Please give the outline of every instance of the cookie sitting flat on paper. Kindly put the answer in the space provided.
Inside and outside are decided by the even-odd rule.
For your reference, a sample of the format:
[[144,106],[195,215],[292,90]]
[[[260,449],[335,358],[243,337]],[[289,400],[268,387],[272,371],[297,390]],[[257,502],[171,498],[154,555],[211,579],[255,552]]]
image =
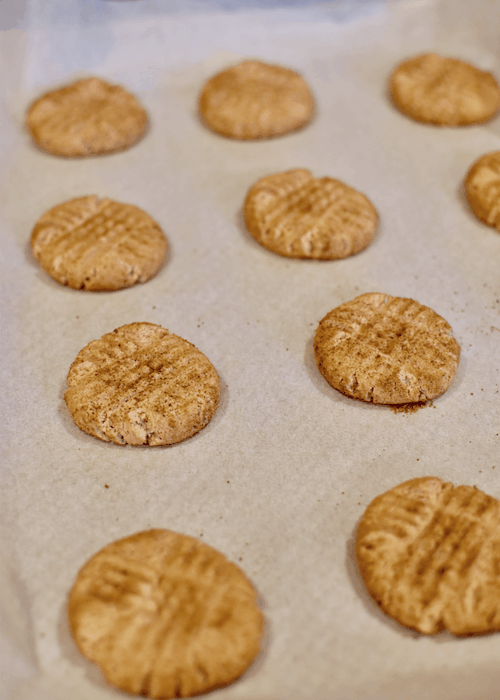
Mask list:
[[68,610],[72,634],[81,652],[100,667],[109,683],[127,692],[149,697],[166,699],[198,695],[229,684],[241,676],[258,653],[263,629],[263,616],[257,604],[255,589],[240,568],[226,559],[222,553],[194,538],[167,530],[156,529],[138,533],[107,545],[90,559],[79,572],[70,594]]
[[376,229],[378,218],[377,211],[366,196],[338,180],[327,177],[315,178],[307,169],[298,169],[271,175],[261,179],[250,188],[244,204],[245,223],[250,233],[261,245],[280,255],[288,257],[329,260],[344,258],[363,250],[371,241]]
[[500,630],[500,502],[474,487],[453,485],[435,477],[422,477],[405,482],[374,499],[367,508],[358,526],[356,541],[356,552],[360,573],[370,594],[385,613],[404,625],[426,634],[434,634],[446,628],[456,635],[474,635]]
[[482,123],[492,118],[500,109],[500,89],[496,80],[492,75],[458,59],[441,57],[431,52],[407,59],[397,66],[390,78],[389,89],[393,101],[400,111],[417,121],[442,126],[462,126]]
[[484,155],[472,165],[466,177],[465,188],[467,198],[472,210],[479,220],[500,232],[500,152],[493,152]]
[[281,135],[301,128],[307,124],[311,118],[314,107],[314,101],[310,89],[300,75],[289,69],[256,61],[244,61],[238,65],[227,69],[208,80],[203,88],[199,100],[199,114],[206,125],[212,130],[225,136],[240,139],[251,139],[268,138]]
[[121,327],[86,346],[72,364],[67,378],[68,388],[64,397],[75,424],[82,430],[104,441],[132,445],[167,445],[179,442],[195,434],[208,424],[217,409],[220,397],[220,384],[216,370],[210,362],[195,346],[158,325],[147,323],[133,323]]
[[58,282],[71,288],[93,291],[112,291],[145,282],[157,273],[165,258],[167,250],[167,241],[158,224],[145,212],[138,207],[95,196],[87,196],[65,202],[51,209],[42,216],[35,226],[31,235],[31,247],[35,257],[45,271]]
[[145,131],[148,119],[146,112],[135,97],[123,88],[94,77],[79,80],[62,88],[46,93],[32,104],[27,113],[26,125],[33,139],[40,148],[54,155],[71,157],[104,154],[126,149],[138,140]]
[[428,401],[445,392],[455,376],[460,356],[460,346],[454,338],[449,324],[431,309],[411,299],[394,297],[379,293],[368,293],[360,296],[335,308],[322,319],[315,334],[314,347],[318,369],[329,384],[349,397],[379,404],[399,404]]

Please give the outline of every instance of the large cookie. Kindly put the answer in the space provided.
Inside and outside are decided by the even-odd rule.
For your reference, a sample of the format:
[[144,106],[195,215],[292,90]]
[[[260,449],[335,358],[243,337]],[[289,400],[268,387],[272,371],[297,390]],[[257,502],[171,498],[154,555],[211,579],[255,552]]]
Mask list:
[[231,683],[245,671],[258,652],[263,628],[263,616],[257,605],[255,589],[242,571],[218,551],[194,538],[166,530],[157,529],[142,532],[109,544],[90,559],[79,572],[69,597],[69,617],[72,634],[81,652],[100,667],[109,683],[130,693],[164,699],[197,695]]
[[454,338],[449,324],[434,311],[411,299],[388,296],[380,293],[368,293],[360,296],[333,309],[320,322],[315,335],[314,346],[317,365],[324,378],[335,388],[347,396],[379,404],[397,404],[421,402],[437,397],[447,389],[455,375],[460,355],[460,346]]
[[47,93],[35,101],[29,108],[26,119],[26,125],[33,139],[40,148],[53,154],[61,156],[84,156],[109,153],[126,149],[139,139],[145,131],[147,123],[147,114],[134,96],[122,88],[95,77],[91,77]]
[[445,628],[457,635],[471,635],[500,630],[500,502],[473,487],[452,485],[432,476],[408,481],[375,498],[366,510],[359,524],[356,541],[356,551],[360,572],[370,594],[385,612],[403,625],[427,634],[434,634]]
[[193,435],[207,425],[216,411],[220,396],[220,385],[216,370],[207,358],[189,342],[169,332],[160,326],[148,323],[133,323],[121,327],[86,346],[79,354],[71,366],[67,379],[68,387],[64,398],[74,421],[80,429],[102,440],[119,444],[142,445],[167,445],[179,442]]
[[290,171],[266,176],[255,183],[248,192],[244,207],[245,222],[249,231],[256,240],[271,251],[287,257],[323,259],[327,260],[343,258],[361,251],[372,241],[378,219],[377,211],[366,196],[338,180],[327,177],[314,178],[309,170],[297,169]]
[[43,215],[34,227],[31,237],[31,247],[34,255],[45,271],[58,282],[76,289],[96,291],[116,290],[149,280],[160,268],[167,252],[167,242],[159,226],[151,217],[138,207],[92,196],[87,196],[65,202],[51,209]]
[[429,53],[407,59],[397,66],[390,78],[389,89],[394,104],[405,114],[418,121],[441,126],[460,126],[481,123],[491,119],[500,108],[500,89],[494,77],[489,73],[482,71],[463,61],[444,57]]
[[467,197],[472,210],[477,217],[484,223],[500,231],[500,152],[494,152],[483,155],[472,165],[466,177],[465,188]]
[[274,137],[302,128],[311,118],[314,107],[314,101],[310,90],[301,76],[289,69],[256,61],[244,61],[238,65],[225,70],[211,78],[204,86],[199,99],[199,112],[202,119],[209,128],[222,135],[238,139],[253,139]]

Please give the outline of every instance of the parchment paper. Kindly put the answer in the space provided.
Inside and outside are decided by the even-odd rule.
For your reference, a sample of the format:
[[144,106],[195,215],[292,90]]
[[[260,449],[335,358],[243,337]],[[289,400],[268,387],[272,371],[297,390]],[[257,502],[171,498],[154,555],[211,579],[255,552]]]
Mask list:
[[[360,514],[376,495],[409,478],[427,475],[476,486],[499,499],[500,234],[476,221],[464,198],[462,181],[473,160],[500,147],[500,117],[482,126],[446,130],[417,124],[396,111],[386,97],[387,78],[397,61],[426,50],[465,59],[500,76],[498,46],[499,4],[485,0],[457,0],[373,3],[217,3],[3,0],[2,207],[2,495],[2,696],[11,700],[108,700],[125,695],[107,686],[97,668],[82,658],[70,636],[66,614],[67,594],[79,569],[91,555],[112,540],[155,526],[199,536],[240,565],[256,586],[268,624],[261,654],[242,680],[209,696],[227,700],[422,700],[498,700],[500,689],[500,634],[461,639],[445,634],[430,638],[413,633],[384,616],[363,589],[353,557],[353,539]],[[87,343],[121,325],[136,321],[156,322],[195,344],[214,363],[222,382],[222,403],[209,426],[190,440],[165,448],[118,447],[90,437],[75,427],[62,399],[70,363]],[[337,305],[371,290],[416,299],[448,319],[463,350],[455,383],[431,406],[408,415],[348,399],[327,385],[316,369],[311,341],[320,318]],[[114,293],[82,293],[57,285],[38,267],[29,250],[30,231],[41,213],[68,198],[96,194],[141,206],[159,222],[169,240],[169,257],[159,274],[147,284]],[[368,195],[381,214],[377,238],[364,252],[340,262],[286,260],[263,249],[246,233],[240,213],[247,189],[261,176],[295,167],[339,178]],[[97,75],[130,88],[152,117],[150,132],[127,152],[91,159],[61,159],[36,150],[22,126],[27,105],[42,93],[84,75]],[[244,58],[256,58],[297,69],[310,84],[318,103],[314,121],[303,131],[269,141],[237,142],[213,134],[199,122],[195,108],[201,86],[211,74]]]

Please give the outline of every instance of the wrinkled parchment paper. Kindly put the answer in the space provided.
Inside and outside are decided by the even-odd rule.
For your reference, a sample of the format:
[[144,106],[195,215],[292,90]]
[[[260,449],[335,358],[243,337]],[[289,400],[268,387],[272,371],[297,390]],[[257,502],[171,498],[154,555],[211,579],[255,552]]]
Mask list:
[[[446,634],[426,639],[384,617],[363,589],[353,557],[353,537],[362,511],[376,495],[409,478],[426,475],[473,485],[500,499],[499,386],[500,297],[499,284],[500,235],[473,218],[464,196],[462,181],[473,160],[500,147],[500,116],[483,126],[446,130],[417,124],[394,110],[386,96],[387,77],[397,61],[426,50],[465,59],[500,76],[498,45],[500,6],[487,0],[290,3],[149,2],[2,0],[2,125],[1,236],[2,462],[1,695],[10,700],[111,700],[124,695],[107,686],[97,668],[82,658],[70,636],[66,614],[67,594],[80,567],[93,553],[113,540],[150,527],[163,527],[200,537],[240,565],[256,586],[267,622],[262,652],[242,680],[209,696],[229,700],[434,700],[498,700],[500,690],[500,634],[458,640]],[[135,448],[103,443],[76,429],[62,400],[69,366],[82,347],[112,329],[135,320],[158,323],[195,344],[214,364],[222,381],[222,403],[209,426],[193,438],[169,448]],[[348,399],[327,385],[316,369],[311,341],[320,318],[337,305],[371,290],[414,298],[446,317],[463,349],[454,385],[431,406],[407,415]],[[158,275],[146,284],[114,293],[82,293],[57,285],[35,263],[28,244],[32,226],[44,211],[68,198],[96,194],[141,206],[159,222],[169,240],[169,257]],[[296,167],[341,179],[368,195],[381,215],[375,242],[357,256],[333,262],[286,260],[263,249],[245,231],[240,210],[248,188],[263,175]],[[124,153],[82,160],[57,158],[35,149],[22,125],[27,105],[41,93],[88,74],[127,86],[142,102],[152,118],[148,135]],[[212,134],[197,119],[196,104],[201,85],[213,73],[244,58],[255,58],[295,68],[309,82],[318,103],[315,118],[305,130],[267,142],[237,142]]]

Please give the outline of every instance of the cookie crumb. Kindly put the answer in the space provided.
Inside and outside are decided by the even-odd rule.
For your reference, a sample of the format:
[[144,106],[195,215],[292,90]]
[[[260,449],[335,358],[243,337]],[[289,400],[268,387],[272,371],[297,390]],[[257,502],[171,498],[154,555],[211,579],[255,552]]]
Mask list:
[[399,404],[391,405],[390,408],[393,413],[398,413],[411,414],[416,412],[420,409],[424,408],[429,405],[433,405],[429,402],[411,402],[406,404]]

